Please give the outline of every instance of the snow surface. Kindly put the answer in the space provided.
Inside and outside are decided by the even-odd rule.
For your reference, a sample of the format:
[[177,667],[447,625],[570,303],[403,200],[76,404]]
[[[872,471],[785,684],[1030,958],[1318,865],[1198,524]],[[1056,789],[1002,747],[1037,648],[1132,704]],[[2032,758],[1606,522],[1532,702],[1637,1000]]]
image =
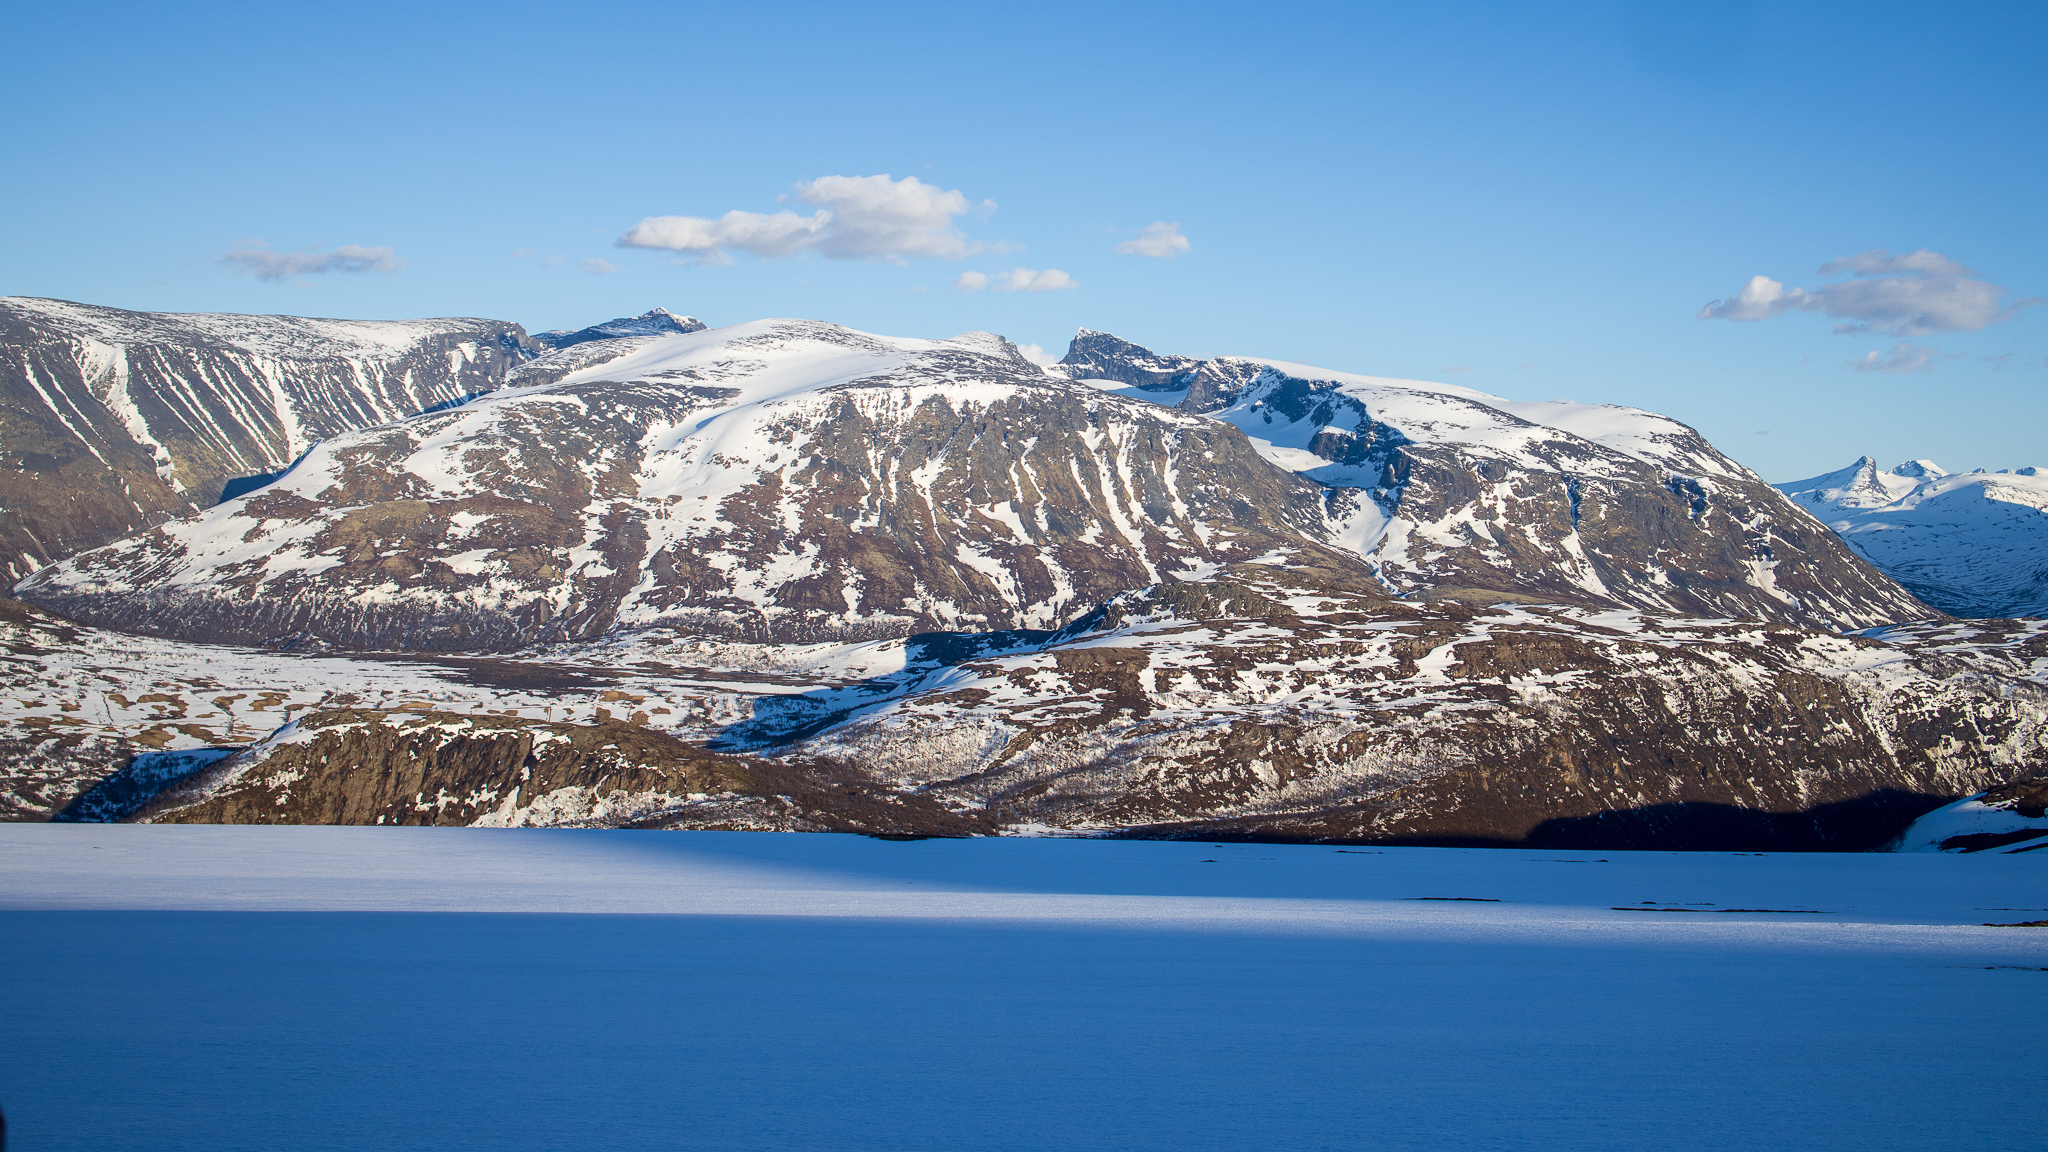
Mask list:
[[1948,473],[1929,460],[1913,460],[1884,471],[1868,456],[1839,471],[1776,486],[1796,503],[1839,533],[1862,556],[1936,607],[1963,616],[2048,616],[2048,476],[2031,467],[1995,472]]
[[1894,849],[1905,852],[1959,851],[1942,846],[1955,837],[1994,835],[2008,837],[2004,842],[1975,850],[1999,854],[2029,853],[2048,847],[2048,818],[2028,818],[2013,806],[1986,803],[1981,795],[1959,800],[1920,817],[1898,839]]
[[1020,839],[894,843],[840,836],[425,829],[0,825],[0,1078],[18,1147],[206,1149],[947,1149],[1965,1149],[2031,1146],[2048,1056],[2048,931],[1997,926],[2048,913],[2048,870],[2030,856],[1606,854]]

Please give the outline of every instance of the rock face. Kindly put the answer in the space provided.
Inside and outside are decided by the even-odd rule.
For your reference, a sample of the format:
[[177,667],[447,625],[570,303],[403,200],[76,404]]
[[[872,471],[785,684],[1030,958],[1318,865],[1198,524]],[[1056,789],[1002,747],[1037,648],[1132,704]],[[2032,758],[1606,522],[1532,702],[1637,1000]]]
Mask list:
[[1959,617],[2048,616],[2048,478],[2032,467],[1995,472],[1948,473],[1929,460],[1913,460],[1884,471],[1868,456],[1837,472],[1778,486],[1797,504],[1838,532],[1860,555],[1929,604]]
[[282,469],[321,438],[402,417],[444,401],[495,388],[532,347],[517,324],[471,319],[365,322],[277,317],[140,313],[50,300],[0,297],[0,464],[0,565],[15,579],[55,560],[214,503],[228,480]]
[[1176,379],[1199,368],[1203,362],[1191,357],[1157,353],[1104,332],[1082,329],[1077,333],[1060,365],[1071,378],[1110,381],[1151,391],[1183,391],[1186,384],[1176,383]]

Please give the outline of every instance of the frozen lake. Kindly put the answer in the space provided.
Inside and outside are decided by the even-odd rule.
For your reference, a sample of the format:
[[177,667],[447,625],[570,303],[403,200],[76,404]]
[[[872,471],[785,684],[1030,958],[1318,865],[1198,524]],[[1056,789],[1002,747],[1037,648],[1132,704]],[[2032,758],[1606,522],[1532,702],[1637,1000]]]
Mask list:
[[0,1101],[18,1149],[1410,1149],[1922,1149],[2032,1146],[2048,1065],[2048,929],[1981,926],[2048,918],[2048,860],[2032,856],[1597,854],[1028,839],[888,842],[845,836],[544,830],[15,825],[0,825]]

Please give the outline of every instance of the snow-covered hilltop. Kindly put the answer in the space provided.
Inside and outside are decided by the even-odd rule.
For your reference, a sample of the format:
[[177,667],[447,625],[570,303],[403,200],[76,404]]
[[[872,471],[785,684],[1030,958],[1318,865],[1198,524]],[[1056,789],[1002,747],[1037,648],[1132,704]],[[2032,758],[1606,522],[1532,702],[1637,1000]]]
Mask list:
[[43,299],[6,297],[0,308],[0,454],[10,467],[0,470],[0,569],[18,578],[52,561],[214,502],[229,479],[277,471],[324,437],[400,418],[439,403],[495,388],[531,348],[519,325],[477,318],[376,322],[273,316],[143,313]]
[[1884,471],[1868,455],[1840,471],[1777,486],[1796,503],[1839,533],[1857,552],[1930,605],[1963,617],[2048,616],[2048,477],[2034,467],[1949,474],[1929,460],[1914,460]]
[[888,338],[812,321],[770,320],[722,328],[576,343],[519,368],[505,388],[467,405],[327,440],[274,486],[43,570],[19,586],[18,596],[100,623],[182,637],[276,644],[297,636],[351,648],[504,648],[656,623],[773,641],[899,636],[922,631],[1060,627],[1124,591],[1252,563],[1321,570],[1333,584],[1432,598],[1565,602],[1857,628],[1928,614],[1770,488],[1675,421],[1632,409],[1510,402],[1453,386],[1355,376],[1272,362],[1226,357],[1136,390],[1037,368],[1000,337]]

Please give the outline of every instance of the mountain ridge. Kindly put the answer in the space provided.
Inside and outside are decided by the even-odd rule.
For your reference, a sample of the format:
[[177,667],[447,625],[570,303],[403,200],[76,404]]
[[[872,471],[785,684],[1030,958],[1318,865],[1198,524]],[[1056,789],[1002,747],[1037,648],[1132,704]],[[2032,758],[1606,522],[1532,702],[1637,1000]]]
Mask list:
[[1986,618],[2048,615],[2048,478],[2035,467],[1950,474],[1929,460],[1914,460],[1882,471],[1874,458],[1866,455],[1845,469],[1775,486],[1839,534],[1851,548],[1924,601],[1956,616]]

